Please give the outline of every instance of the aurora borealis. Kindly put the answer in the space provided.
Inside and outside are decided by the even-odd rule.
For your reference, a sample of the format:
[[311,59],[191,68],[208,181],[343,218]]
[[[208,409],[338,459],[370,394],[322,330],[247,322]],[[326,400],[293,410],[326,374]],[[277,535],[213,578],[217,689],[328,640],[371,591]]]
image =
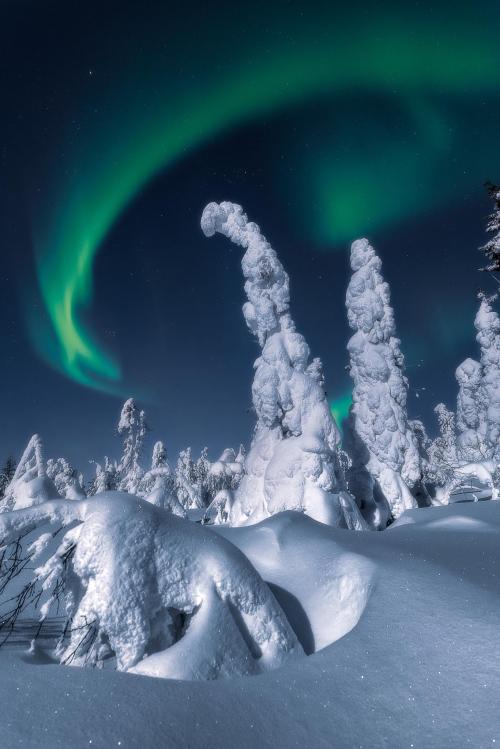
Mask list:
[[[202,46],[210,56],[219,46],[232,60],[231,70],[204,72],[205,58],[199,53],[191,64],[190,76],[198,83],[183,86],[164,62],[152,73],[134,70],[134,88],[130,87],[130,78],[118,79],[113,101],[104,105],[102,119],[76,138],[67,156],[66,175],[57,175],[51,210],[45,204],[43,219],[39,218],[34,231],[39,286],[58,342],[55,364],[81,384],[99,387],[101,382],[119,380],[120,370],[81,323],[78,311],[91,301],[93,260],[107,232],[147,180],[211,137],[243,122],[286,107],[297,107],[304,99],[321,96],[329,98],[353,89],[386,94],[399,89],[398,99],[407,110],[402,141],[413,127],[417,132],[422,153],[409,153],[404,143],[384,140],[383,123],[370,122],[338,136],[334,126],[322,146],[320,164],[314,156],[305,163],[323,207],[317,230],[326,242],[347,241],[362,229],[378,228],[420,211],[436,201],[435,177],[442,151],[450,151],[452,138],[446,116],[433,107],[432,97],[474,92],[485,95],[497,93],[500,50],[494,28],[473,28],[465,17],[454,27],[435,36],[435,30],[416,15],[409,33],[411,17],[392,8],[388,14],[374,13],[358,28],[349,17],[338,26],[339,11],[333,7],[302,31],[292,27],[293,43],[276,44],[261,54],[261,40],[255,35],[253,45],[246,42],[247,28],[231,26],[219,35],[214,19]],[[348,139],[361,145],[354,156],[340,157]],[[288,17],[277,14],[272,22],[287,32]],[[398,186],[402,180],[410,187],[404,195]],[[389,182],[384,190],[376,189],[384,177]],[[305,201],[305,215],[311,209]]]
[[[191,187],[184,196],[168,175],[191,172],[206,188],[206,199],[233,198],[231,180],[213,179],[212,150],[224,155],[224,164],[240,164],[239,137],[256,155],[236,190],[251,197],[263,191],[259,220],[287,263],[286,249],[279,246],[275,220],[265,205],[277,205],[299,245],[308,247],[303,262],[325,263],[346,278],[342,258],[350,238],[366,233],[377,238],[403,237],[406,225],[432,221],[472,193],[479,201],[482,182],[500,172],[500,157],[495,142],[500,104],[500,6],[492,1],[480,6],[440,1],[422,5],[391,2],[313,3],[306,8],[298,3],[196,5],[187,13],[179,3],[106,3],[105,9],[92,2],[84,9],[54,1],[45,15],[30,2],[4,8],[5,57],[12,61],[13,112],[24,108],[39,135],[31,140],[28,126],[7,128],[8,168],[14,171],[23,138],[28,141],[29,167],[19,170],[19,196],[27,206],[36,288],[19,295],[32,346],[44,360],[75,383],[106,393],[127,394],[136,378],[127,363],[140,343],[122,329],[109,340],[98,307],[105,303],[96,263],[105,263],[109,237],[117,232],[156,183],[164,183],[164,210],[175,213],[181,201],[192,199]],[[407,341],[407,350],[435,360],[435,326],[429,310],[429,334]],[[340,353],[345,342],[336,336],[334,304],[329,315],[332,322],[318,338],[323,359],[328,345]],[[348,383],[341,369],[329,373],[336,407],[344,409]],[[177,263],[178,249],[168,231],[163,238],[161,268]],[[29,48],[41,69],[36,71],[23,61],[24,84],[17,83],[14,71]],[[460,346],[464,329],[445,325],[443,335]],[[421,236],[422,246],[430,265],[433,236]],[[190,235],[194,234],[201,205],[192,204]],[[135,273],[126,239],[119,254]],[[447,303],[442,318],[458,319]],[[121,297],[115,288],[110,295],[109,307]],[[36,295],[41,303],[34,308],[29,302]],[[474,248],[459,247],[459,253],[474,252]],[[101,288],[96,308],[94,286]],[[483,216],[475,215],[479,234]],[[443,297],[428,308],[444,305]],[[148,306],[146,294],[139,303]]]

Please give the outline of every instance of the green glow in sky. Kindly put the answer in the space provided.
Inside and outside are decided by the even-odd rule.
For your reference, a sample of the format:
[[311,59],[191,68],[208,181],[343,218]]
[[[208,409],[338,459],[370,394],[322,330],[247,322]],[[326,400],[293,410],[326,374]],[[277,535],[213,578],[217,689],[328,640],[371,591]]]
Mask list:
[[[465,95],[473,91],[488,95],[497,92],[500,48],[494,23],[489,30],[455,12],[452,25],[436,19],[439,35],[418,17],[410,19],[405,6],[397,17],[397,8],[387,19],[377,14],[367,23],[338,22],[334,11],[301,29],[291,29],[290,39],[261,47],[257,36],[249,40],[244,27],[221,31],[217,24],[206,32],[205,49],[219,49],[217,61],[231,59],[231,65],[208,64],[205,55],[187,56],[189,68],[179,75],[174,64],[150,65],[143,73],[139,67],[113,83],[113,96],[101,91],[97,116],[65,144],[65,167],[53,180],[42,215],[36,217],[34,232],[38,281],[56,345],[44,350],[53,365],[80,384],[109,391],[121,382],[121,369],[84,322],[82,314],[91,305],[93,263],[102,241],[124,210],[151,178],[209,139],[244,122],[320,96],[334,97],[352,90],[402,96],[414,121],[423,123],[421,148],[429,155],[427,159],[382,135],[378,139],[369,134],[370,122],[366,121],[368,151],[343,157],[333,136],[328,158],[310,162],[312,199],[321,199],[323,219],[318,228],[324,239],[351,239],[361,225],[368,227],[387,224],[418,210],[431,179],[433,160],[450,145],[445,125],[434,108],[426,109],[426,99],[442,94]],[[386,179],[399,181],[406,173],[413,178],[409,191],[374,195],[374,185]],[[45,348],[40,326],[34,323],[30,330],[39,350]]]
[[352,403],[352,394],[350,388],[337,398],[330,401],[330,409],[339,429],[342,429],[342,422],[348,416],[350,407]]

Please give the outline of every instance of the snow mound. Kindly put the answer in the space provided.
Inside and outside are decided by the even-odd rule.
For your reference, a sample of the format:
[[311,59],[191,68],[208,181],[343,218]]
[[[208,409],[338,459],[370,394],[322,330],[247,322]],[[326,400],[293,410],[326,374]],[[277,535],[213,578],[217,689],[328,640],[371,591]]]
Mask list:
[[[374,566],[361,555],[347,550],[333,542],[329,532],[324,533],[324,525],[304,515],[289,511],[275,516],[256,525],[244,528],[212,527],[218,534],[222,535],[243,551],[270,586],[293,627],[306,653],[311,654],[338,640],[356,626],[369,600],[374,578]],[[314,564],[305,562],[314,558]]]
[[[42,589],[42,617],[48,616],[60,601],[53,592],[65,590],[64,601],[70,627],[70,637],[59,644],[58,653],[61,662],[74,665],[95,665],[114,655],[118,670],[133,670],[137,673],[182,679],[210,679],[239,674],[254,674],[280,666],[289,659],[302,655],[302,648],[276,600],[246,557],[232,544],[209,531],[128,494],[109,492],[81,502],[59,501],[4,514],[0,518],[0,535],[4,546],[35,528],[46,534],[47,526],[58,539],[59,546],[35,572]],[[47,544],[43,541],[33,549],[40,554]]]

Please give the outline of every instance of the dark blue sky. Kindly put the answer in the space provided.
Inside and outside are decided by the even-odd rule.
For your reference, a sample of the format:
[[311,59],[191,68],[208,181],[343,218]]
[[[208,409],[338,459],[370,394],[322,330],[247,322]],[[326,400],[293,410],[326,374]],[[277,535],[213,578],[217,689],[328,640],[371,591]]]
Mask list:
[[[164,438],[171,456],[189,443],[196,450],[207,444],[213,457],[226,446],[249,441],[254,420],[251,410],[252,363],[259,352],[240,314],[244,297],[239,252],[220,237],[207,241],[199,230],[199,216],[207,201],[225,199],[241,203],[270,239],[291,277],[292,309],[297,325],[325,366],[329,398],[341,397],[349,386],[345,349],[348,334],[343,301],[348,280],[348,235],[368,234],[381,256],[390,286],[411,386],[410,413],[434,429],[433,406],[442,399],[452,407],[456,396],[454,369],[467,356],[476,355],[473,321],[478,288],[493,289],[493,282],[476,271],[489,205],[481,183],[498,177],[500,158],[495,142],[500,110],[500,89],[490,83],[489,33],[499,8],[492,2],[476,13],[471,38],[480,51],[484,27],[485,66],[465,47],[474,75],[453,78],[453,60],[460,57],[467,21],[466,4],[439,3],[407,5],[417,20],[414,33],[428,36],[441,53],[432,64],[446,72],[440,77],[417,58],[404,61],[408,78],[393,85],[391,75],[398,70],[397,48],[374,83],[326,87],[297,98],[213,128],[140,185],[101,241],[92,267],[93,301],[76,312],[94,338],[121,366],[120,394],[136,396],[147,412],[154,439]],[[84,174],[89,158],[95,173],[106,156],[111,121],[119,140],[151,99],[151,119],[165,117],[161,87],[153,96],[152,81],[162,80],[179,109],[194,117],[190,101],[183,105],[183,91],[201,99],[192,84],[195,66],[221,79],[220,98],[209,106],[224,108],[224,85],[233,57],[220,67],[238,16],[240,38],[251,37],[241,55],[250,72],[260,49],[265,56],[271,47],[286,59],[301,42],[299,3],[278,3],[260,38],[252,38],[263,6],[243,3],[225,25],[195,6],[161,3],[95,3],[2,3],[0,25],[0,65],[4,74],[0,145],[0,236],[3,260],[0,272],[0,318],[2,325],[2,365],[0,457],[19,452],[33,431],[43,435],[48,456],[64,455],[84,469],[86,460],[119,451],[114,431],[121,399],[78,384],[38,355],[46,340],[34,341],[26,320],[47,320],[35,258],[37,234],[46,214],[56,228],[68,195],[55,188],[77,164],[75,174]],[[325,24],[336,21],[336,45],[346,42],[352,18],[342,4],[313,4],[305,20],[308,44],[323,43]],[[397,39],[406,33],[394,3],[360,3],[367,32],[394,17]],[[455,47],[428,15],[433,5],[439,18],[448,13],[448,32],[456,27]],[[77,139],[92,116],[92,150],[87,152]],[[299,87],[300,65],[290,69],[290,84]]]

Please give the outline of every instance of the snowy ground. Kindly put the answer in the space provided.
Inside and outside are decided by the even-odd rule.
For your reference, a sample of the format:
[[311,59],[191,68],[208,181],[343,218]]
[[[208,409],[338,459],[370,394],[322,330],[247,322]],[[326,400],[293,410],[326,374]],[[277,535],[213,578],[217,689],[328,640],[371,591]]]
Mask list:
[[473,747],[479,749],[500,745],[500,587],[500,502],[481,502],[406,512],[393,527],[382,533],[358,533],[330,528],[296,513],[283,513],[251,528],[215,529],[239,547],[271,586],[303,646],[312,656],[291,661],[278,670],[256,676],[205,682],[170,681],[115,672],[65,667],[27,656],[18,642],[0,650],[0,744],[2,748],[107,747],[287,747],[415,747]]

